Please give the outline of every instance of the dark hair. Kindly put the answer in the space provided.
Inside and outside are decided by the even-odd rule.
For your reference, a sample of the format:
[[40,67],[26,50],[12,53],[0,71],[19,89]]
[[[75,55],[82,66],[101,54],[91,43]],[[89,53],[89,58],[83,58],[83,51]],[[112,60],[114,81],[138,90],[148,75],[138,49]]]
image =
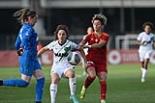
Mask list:
[[92,24],[95,20],[99,20],[100,21],[102,25],[106,25],[107,23],[107,19],[104,15],[100,14],[95,14],[92,19]]
[[147,26],[150,26],[151,29],[155,28],[154,27],[153,23],[152,23],[148,21],[146,22],[142,25],[143,29]]
[[69,35],[69,31],[67,26],[65,25],[58,25],[54,33],[55,35],[55,39],[57,40],[58,39],[57,34],[59,31],[60,30],[64,30],[66,32],[67,38],[68,40]]
[[22,23],[25,21],[27,21],[29,16],[33,18],[34,17],[38,14],[34,11],[29,9],[21,9],[17,11],[13,14],[14,18],[15,16],[19,22]]

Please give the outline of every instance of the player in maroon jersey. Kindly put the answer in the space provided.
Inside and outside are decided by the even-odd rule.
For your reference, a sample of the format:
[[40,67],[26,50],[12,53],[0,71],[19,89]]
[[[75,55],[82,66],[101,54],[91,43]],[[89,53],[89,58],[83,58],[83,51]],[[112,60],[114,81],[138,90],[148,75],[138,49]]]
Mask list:
[[[97,75],[98,79],[99,77],[100,89],[100,99],[101,103],[105,103],[106,95],[106,86],[107,68],[107,44],[109,39],[109,35],[106,33],[101,30],[103,30],[105,25],[106,25],[107,20],[105,16],[100,14],[96,14],[92,19],[92,21],[94,32],[83,37],[82,41],[80,43],[80,47],[83,48],[88,48],[88,54],[86,56],[87,61],[86,66],[87,78],[86,78],[82,87],[81,93],[80,94],[80,98],[83,99],[85,95],[87,89],[95,79]],[[88,45],[84,45],[87,43],[88,43]]]

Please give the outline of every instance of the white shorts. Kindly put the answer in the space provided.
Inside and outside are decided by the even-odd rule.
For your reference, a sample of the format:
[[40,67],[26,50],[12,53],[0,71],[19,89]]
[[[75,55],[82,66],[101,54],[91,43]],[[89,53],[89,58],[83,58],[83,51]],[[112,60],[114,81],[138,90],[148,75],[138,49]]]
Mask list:
[[153,51],[154,50],[151,50],[147,51],[139,51],[139,57],[141,62],[145,60],[146,59],[150,59],[151,55]]
[[61,64],[53,65],[51,69],[51,74],[54,73],[58,74],[60,79],[63,75],[64,75],[67,70],[75,68],[74,67],[74,66],[68,63],[64,64]]

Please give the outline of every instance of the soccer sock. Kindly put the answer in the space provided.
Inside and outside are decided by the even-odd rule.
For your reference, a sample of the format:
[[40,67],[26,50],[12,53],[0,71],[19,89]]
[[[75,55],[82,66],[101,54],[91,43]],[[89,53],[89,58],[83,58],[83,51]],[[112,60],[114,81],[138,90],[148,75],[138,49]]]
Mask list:
[[105,100],[106,96],[106,92],[107,88],[106,81],[100,81],[100,85],[101,91],[100,90],[101,94],[100,96],[102,96],[100,98]]
[[71,95],[75,95],[76,89],[76,78],[75,77],[73,78],[69,78],[69,82],[70,92]]
[[36,87],[35,92],[36,95],[35,100],[36,102],[40,102],[42,99],[43,91],[45,79],[43,76],[43,78],[37,79]]
[[55,103],[56,96],[57,92],[57,84],[51,84],[50,87],[50,93],[51,99],[51,103]]
[[23,87],[27,87],[29,84],[30,83],[21,79],[15,79],[13,80],[4,80],[3,82],[3,86],[10,86]]
[[92,79],[89,75],[86,79],[84,84],[85,88],[88,88],[90,85],[95,79],[95,77],[93,78]]
[[145,78],[146,74],[147,74],[147,70],[144,68],[142,68],[142,78],[146,79]]

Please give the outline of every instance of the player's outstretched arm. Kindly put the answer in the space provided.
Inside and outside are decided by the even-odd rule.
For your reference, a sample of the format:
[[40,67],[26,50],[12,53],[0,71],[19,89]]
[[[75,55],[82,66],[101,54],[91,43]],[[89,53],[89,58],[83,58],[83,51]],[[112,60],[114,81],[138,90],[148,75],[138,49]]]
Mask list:
[[101,48],[107,44],[107,42],[103,40],[98,43],[95,43],[91,45],[85,45],[84,48]]
[[46,51],[50,50],[48,49],[50,48],[44,47],[40,49],[37,54],[39,56]]

